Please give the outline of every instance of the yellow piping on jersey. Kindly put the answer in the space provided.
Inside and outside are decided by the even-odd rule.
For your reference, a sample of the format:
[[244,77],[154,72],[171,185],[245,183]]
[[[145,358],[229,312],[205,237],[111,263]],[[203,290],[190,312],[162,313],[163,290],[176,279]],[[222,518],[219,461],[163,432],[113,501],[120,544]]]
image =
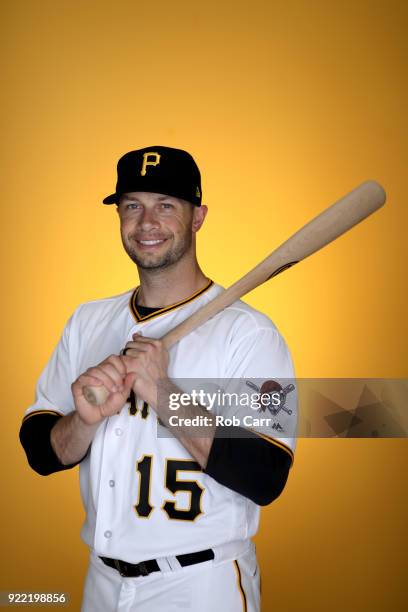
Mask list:
[[247,602],[245,593],[243,587],[242,588],[241,574],[237,560],[234,560],[234,567],[236,572],[238,585],[240,592],[242,600],[243,608],[243,612],[247,612]]
[[197,298],[210,288],[213,284],[213,280],[209,280],[206,286],[185,299],[168,306],[161,308],[157,310],[153,313],[143,316],[138,312],[137,308],[136,301],[140,286],[137,287],[131,296],[129,303],[129,306],[132,314],[138,323],[139,322],[146,321],[166,313],[176,308],[192,301]]
[[30,413],[24,417],[22,421],[23,423],[31,417],[36,415],[43,414],[52,414],[54,415],[63,417],[65,415],[63,414],[58,412],[58,411],[42,409],[43,410],[36,410]]
[[294,454],[292,450],[287,446],[274,438],[270,437],[255,430],[248,428],[251,432],[255,433],[256,435],[277,446],[288,453],[290,455],[293,465],[294,459]]

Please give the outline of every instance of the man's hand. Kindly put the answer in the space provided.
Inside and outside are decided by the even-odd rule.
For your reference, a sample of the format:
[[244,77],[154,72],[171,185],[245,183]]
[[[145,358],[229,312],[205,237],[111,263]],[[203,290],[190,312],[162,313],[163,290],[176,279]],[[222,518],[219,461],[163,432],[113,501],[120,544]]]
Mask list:
[[155,409],[157,405],[158,385],[159,381],[165,381],[168,377],[169,354],[161,340],[144,337],[139,334],[133,334],[133,341],[127,343],[124,352],[122,359],[126,365],[126,372],[135,375],[132,385],[136,395]]
[[[125,404],[134,383],[136,376],[135,372],[131,372],[127,369],[126,358],[115,355],[112,355],[96,366],[90,368],[85,372],[73,383],[71,388],[77,413],[83,423],[87,425],[94,425],[100,422],[106,417],[111,416],[118,413]],[[86,399],[83,393],[84,386],[100,386],[102,385],[109,391],[109,395],[107,399],[102,405],[96,406],[91,405]]]

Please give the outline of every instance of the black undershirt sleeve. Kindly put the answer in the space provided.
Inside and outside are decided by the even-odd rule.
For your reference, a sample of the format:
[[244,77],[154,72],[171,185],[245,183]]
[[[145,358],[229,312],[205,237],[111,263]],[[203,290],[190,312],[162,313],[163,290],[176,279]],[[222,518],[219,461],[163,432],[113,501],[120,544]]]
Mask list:
[[19,434],[20,441],[25,451],[28,462],[32,469],[41,475],[45,476],[60,471],[70,469],[79,464],[79,462],[68,465],[62,464],[55,453],[51,444],[50,435],[51,430],[57,421],[63,417],[55,414],[46,414],[42,413],[37,415],[35,414],[24,420],[21,426]]
[[262,506],[269,504],[277,498],[284,489],[292,462],[292,458],[290,454],[279,446],[260,437],[247,430],[241,430],[242,437],[236,437],[237,428],[233,427],[235,437],[229,436],[226,427],[217,427],[216,433],[209,455],[207,464],[203,471],[221,484],[250,499],[255,503]]

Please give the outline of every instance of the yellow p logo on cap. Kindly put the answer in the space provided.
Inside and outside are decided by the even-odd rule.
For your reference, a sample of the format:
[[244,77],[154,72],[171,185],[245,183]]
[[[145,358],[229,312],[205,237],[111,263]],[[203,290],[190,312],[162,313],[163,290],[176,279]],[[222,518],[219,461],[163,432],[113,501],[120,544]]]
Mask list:
[[[141,175],[144,176],[146,175],[146,169],[148,165],[156,166],[160,163],[160,159],[161,155],[156,152],[147,152],[143,153],[143,162],[141,171]],[[154,161],[148,158],[152,156],[154,157]]]

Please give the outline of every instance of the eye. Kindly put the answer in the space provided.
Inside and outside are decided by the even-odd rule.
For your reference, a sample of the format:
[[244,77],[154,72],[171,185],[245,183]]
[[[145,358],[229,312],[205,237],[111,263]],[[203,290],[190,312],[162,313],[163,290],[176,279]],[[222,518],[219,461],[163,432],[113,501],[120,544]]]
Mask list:
[[125,210],[134,210],[140,207],[140,205],[136,203],[132,202],[125,205]]
[[170,209],[174,208],[174,205],[170,203],[164,202],[162,203],[162,207],[166,209]]

